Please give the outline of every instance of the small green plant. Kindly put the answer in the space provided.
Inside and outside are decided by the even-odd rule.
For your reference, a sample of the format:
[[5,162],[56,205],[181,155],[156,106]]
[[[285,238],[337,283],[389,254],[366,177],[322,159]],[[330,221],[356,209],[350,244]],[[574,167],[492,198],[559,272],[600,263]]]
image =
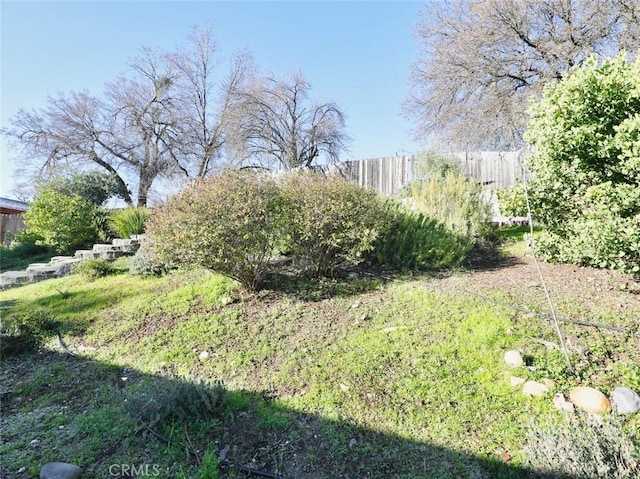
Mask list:
[[218,384],[211,384],[203,380],[188,381],[171,375],[166,378],[157,378],[145,383],[141,389],[135,393],[130,393],[125,404],[125,410],[128,414],[149,427],[166,424],[170,422],[182,423],[187,420],[194,419],[205,419],[209,420],[218,416],[223,408],[225,397],[225,390],[223,386]]
[[460,160],[453,156],[443,154],[433,150],[422,150],[416,156],[412,173],[414,181],[420,181],[427,180],[431,178],[443,178],[450,174],[458,176],[462,176],[462,166]]
[[456,233],[472,238],[480,238],[486,236],[490,230],[491,208],[484,198],[482,186],[474,181],[452,173],[448,173],[442,177],[432,177],[426,180],[415,182],[411,184],[412,200],[418,210],[439,221]]
[[73,272],[88,280],[94,280],[108,275],[113,273],[114,269],[110,263],[106,259],[100,258],[91,259],[78,263],[73,266]]
[[505,216],[510,217],[528,217],[528,211],[524,187],[522,183],[517,182],[509,188],[500,189],[496,190],[500,213]]
[[40,237],[36,244],[47,246],[60,253],[84,246],[98,238],[99,234],[96,224],[97,207],[79,196],[68,196],[50,189],[39,191],[33,202],[30,203],[29,210],[23,215],[30,234]]
[[150,251],[146,247],[142,246],[129,260],[129,273],[136,276],[146,277],[155,276],[162,276],[172,269],[167,263],[159,259]]
[[371,250],[382,226],[381,215],[381,201],[374,192],[364,189],[337,176],[327,176],[313,172],[299,172],[288,175],[282,183],[283,195],[290,211],[287,224],[293,257],[296,264],[309,276],[317,277],[331,274],[336,269],[345,265],[354,265],[363,261],[365,253]]
[[130,208],[114,211],[111,216],[110,223],[111,228],[118,234],[120,238],[128,238],[132,235],[144,234],[145,224],[150,215],[149,209],[142,207],[137,207],[135,208]]
[[613,479],[637,478],[640,472],[640,456],[633,442],[621,429],[620,420],[613,416],[605,418],[575,413],[559,423],[541,425],[537,422],[533,423],[528,434],[528,443],[525,449],[531,465],[538,471],[553,475],[553,477],[571,477]]
[[32,350],[42,344],[45,340],[54,335],[57,330],[58,323],[54,319],[51,314],[44,310],[37,309],[24,313],[0,318],[0,357],[12,354],[17,354]]

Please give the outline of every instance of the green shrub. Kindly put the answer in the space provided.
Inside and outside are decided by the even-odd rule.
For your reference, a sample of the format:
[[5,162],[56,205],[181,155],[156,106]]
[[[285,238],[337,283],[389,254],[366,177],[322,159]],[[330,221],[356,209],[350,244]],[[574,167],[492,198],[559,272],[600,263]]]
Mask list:
[[111,264],[105,259],[97,258],[95,259],[91,259],[78,263],[73,266],[73,272],[88,280],[93,280],[112,274],[114,270]]
[[29,351],[39,346],[48,338],[54,335],[56,332],[58,324],[46,310],[35,309],[24,314],[12,316],[8,316],[3,315],[0,319],[0,357]]
[[133,235],[144,234],[145,224],[150,215],[149,209],[142,207],[137,207],[135,208],[129,208],[115,211],[111,214],[110,225],[114,232],[118,234],[120,238],[128,238]]
[[138,391],[129,394],[125,403],[125,412],[136,419],[151,427],[174,422],[181,424],[190,419],[203,419],[210,420],[218,415],[225,402],[226,391],[223,386],[216,384],[210,384],[202,380],[188,381],[170,375],[168,378],[157,378],[142,384]]
[[58,173],[38,183],[37,189],[42,190],[46,189],[55,191],[66,196],[79,196],[88,202],[98,207],[103,205],[109,199],[113,197],[122,197],[119,190],[115,175],[105,172],[94,170],[89,171],[75,171]]
[[28,211],[24,213],[24,219],[30,234],[40,237],[36,244],[45,245],[60,253],[84,246],[93,242],[100,236],[96,225],[97,207],[85,200],[79,196],[67,196],[53,190],[44,190],[39,192],[30,204]]
[[394,201],[389,200],[385,204],[385,208],[383,213],[384,225],[379,236],[375,242],[373,251],[369,256],[370,261],[375,264],[395,269],[408,270],[433,270],[458,266],[463,260],[474,244],[470,239],[449,230],[439,222],[421,212],[413,211]]
[[381,217],[381,202],[375,192],[364,189],[337,176],[327,176],[314,172],[296,172],[288,175],[282,182],[282,191],[290,212],[287,219],[288,232],[291,240],[291,250],[295,264],[312,277],[316,277],[332,273],[336,268],[346,265],[354,265],[363,261],[365,253],[371,250],[382,226]]
[[529,189],[534,219],[542,222],[549,232],[539,243],[540,250],[548,259],[616,269],[640,275],[640,58],[633,65],[625,62],[624,53],[600,63],[593,56],[558,83],[548,86],[541,101],[532,105],[530,109],[531,118],[526,135],[527,141],[533,146],[534,152],[528,159],[529,168],[533,174]]
[[157,276],[161,276],[171,270],[171,267],[167,263],[160,260],[150,251],[143,245],[138,250],[129,260],[129,273],[133,275],[144,277]]
[[525,192],[523,184],[518,182],[512,186],[513,187],[496,190],[500,214],[509,217],[528,217],[528,211]]
[[0,270],[4,271],[25,269],[31,263],[48,262],[52,254],[47,246],[35,244],[43,239],[26,231],[22,231],[11,236],[9,247],[0,243]]
[[441,222],[452,231],[470,238],[477,238],[485,236],[490,231],[491,207],[483,198],[483,187],[474,181],[452,173],[448,173],[441,177],[433,177],[429,179],[412,183],[411,187],[413,200],[418,210]]
[[413,165],[412,178],[416,181],[420,181],[427,180],[431,178],[443,178],[450,174],[457,176],[462,176],[462,165],[460,160],[453,156],[443,154],[433,150],[422,150],[416,156]]
[[270,259],[284,229],[283,222],[287,215],[279,189],[274,181],[253,171],[243,170],[239,171],[228,171],[210,179],[195,183],[154,210],[147,223],[148,246],[151,253],[169,265],[191,264],[201,266],[220,273],[238,281],[248,290],[256,290],[268,269]]
[[530,429],[525,450],[531,466],[538,472],[549,474],[549,477],[562,477],[616,479],[635,478],[640,474],[640,456],[631,439],[622,432],[619,421],[613,416],[606,418],[577,414],[568,416],[562,422],[545,425],[534,423]]

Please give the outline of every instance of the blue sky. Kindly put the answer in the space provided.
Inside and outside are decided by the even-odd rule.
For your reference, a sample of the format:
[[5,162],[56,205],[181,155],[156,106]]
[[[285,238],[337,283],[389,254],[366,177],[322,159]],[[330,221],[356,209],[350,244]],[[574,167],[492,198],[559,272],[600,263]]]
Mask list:
[[[29,109],[44,107],[47,96],[62,92],[85,90],[100,96],[105,82],[126,70],[128,62],[143,45],[169,50],[183,41],[192,25],[210,23],[217,37],[222,60],[228,59],[233,52],[245,48],[251,52],[260,68],[278,75],[301,71],[312,85],[312,98],[322,101],[334,101],[346,112],[348,133],[354,140],[344,160],[415,153],[421,146],[411,139],[412,124],[401,116],[400,107],[407,94],[409,69],[418,54],[413,32],[426,2],[390,1],[364,2],[347,1],[245,2],[88,1],[60,2],[4,1],[0,2],[0,92],[1,126],[6,127],[19,108]],[[14,166],[4,138],[0,138],[0,196],[12,196]]]

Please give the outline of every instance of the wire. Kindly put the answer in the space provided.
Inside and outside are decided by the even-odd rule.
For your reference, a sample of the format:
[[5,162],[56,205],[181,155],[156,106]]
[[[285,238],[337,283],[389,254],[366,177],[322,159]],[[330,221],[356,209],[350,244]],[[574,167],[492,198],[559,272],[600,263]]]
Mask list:
[[[549,320],[555,319],[549,315],[526,309],[513,304],[497,300],[489,296],[458,288],[452,288],[446,289],[433,286],[429,286],[431,289],[438,290],[442,292],[450,291],[473,296],[496,305],[504,307],[526,314],[532,315]],[[579,320],[557,317],[558,321],[563,323],[586,327],[593,327],[599,329],[604,329],[624,334],[628,334],[635,337],[640,338],[640,333],[634,332],[638,329],[628,329],[610,325]]]
[[523,186],[527,208],[530,233],[530,246],[533,259],[549,306],[558,338],[569,370],[573,373],[574,369],[568,352],[560,326],[560,322],[558,319],[552,299],[550,294],[541,268],[535,250],[534,231],[527,184],[526,176],[524,167],[521,164],[523,181]]

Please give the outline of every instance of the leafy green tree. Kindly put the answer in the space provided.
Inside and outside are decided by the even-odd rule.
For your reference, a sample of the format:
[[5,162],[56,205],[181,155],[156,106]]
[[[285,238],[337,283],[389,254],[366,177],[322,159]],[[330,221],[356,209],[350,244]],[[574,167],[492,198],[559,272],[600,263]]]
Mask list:
[[541,101],[532,105],[530,109],[531,118],[526,138],[535,151],[528,161],[535,180],[531,181],[531,198],[535,218],[547,225],[548,235],[541,243],[543,251],[550,257],[557,260],[618,269],[636,273],[640,272],[640,58],[633,63],[627,63],[623,54],[599,63],[594,55],[559,83],[548,86]]
[[72,172],[69,174],[58,174],[40,183],[40,189],[48,188],[68,196],[79,196],[95,206],[102,206],[108,200],[113,197],[122,197],[122,193],[119,190],[119,186],[114,176],[108,173],[95,170],[88,171]]
[[24,215],[24,219],[29,231],[42,238],[39,242],[44,245],[51,247],[54,251],[61,253],[89,244],[99,236],[95,225],[98,208],[87,200],[77,195],[70,196],[51,189],[42,189],[30,204],[29,209]]

